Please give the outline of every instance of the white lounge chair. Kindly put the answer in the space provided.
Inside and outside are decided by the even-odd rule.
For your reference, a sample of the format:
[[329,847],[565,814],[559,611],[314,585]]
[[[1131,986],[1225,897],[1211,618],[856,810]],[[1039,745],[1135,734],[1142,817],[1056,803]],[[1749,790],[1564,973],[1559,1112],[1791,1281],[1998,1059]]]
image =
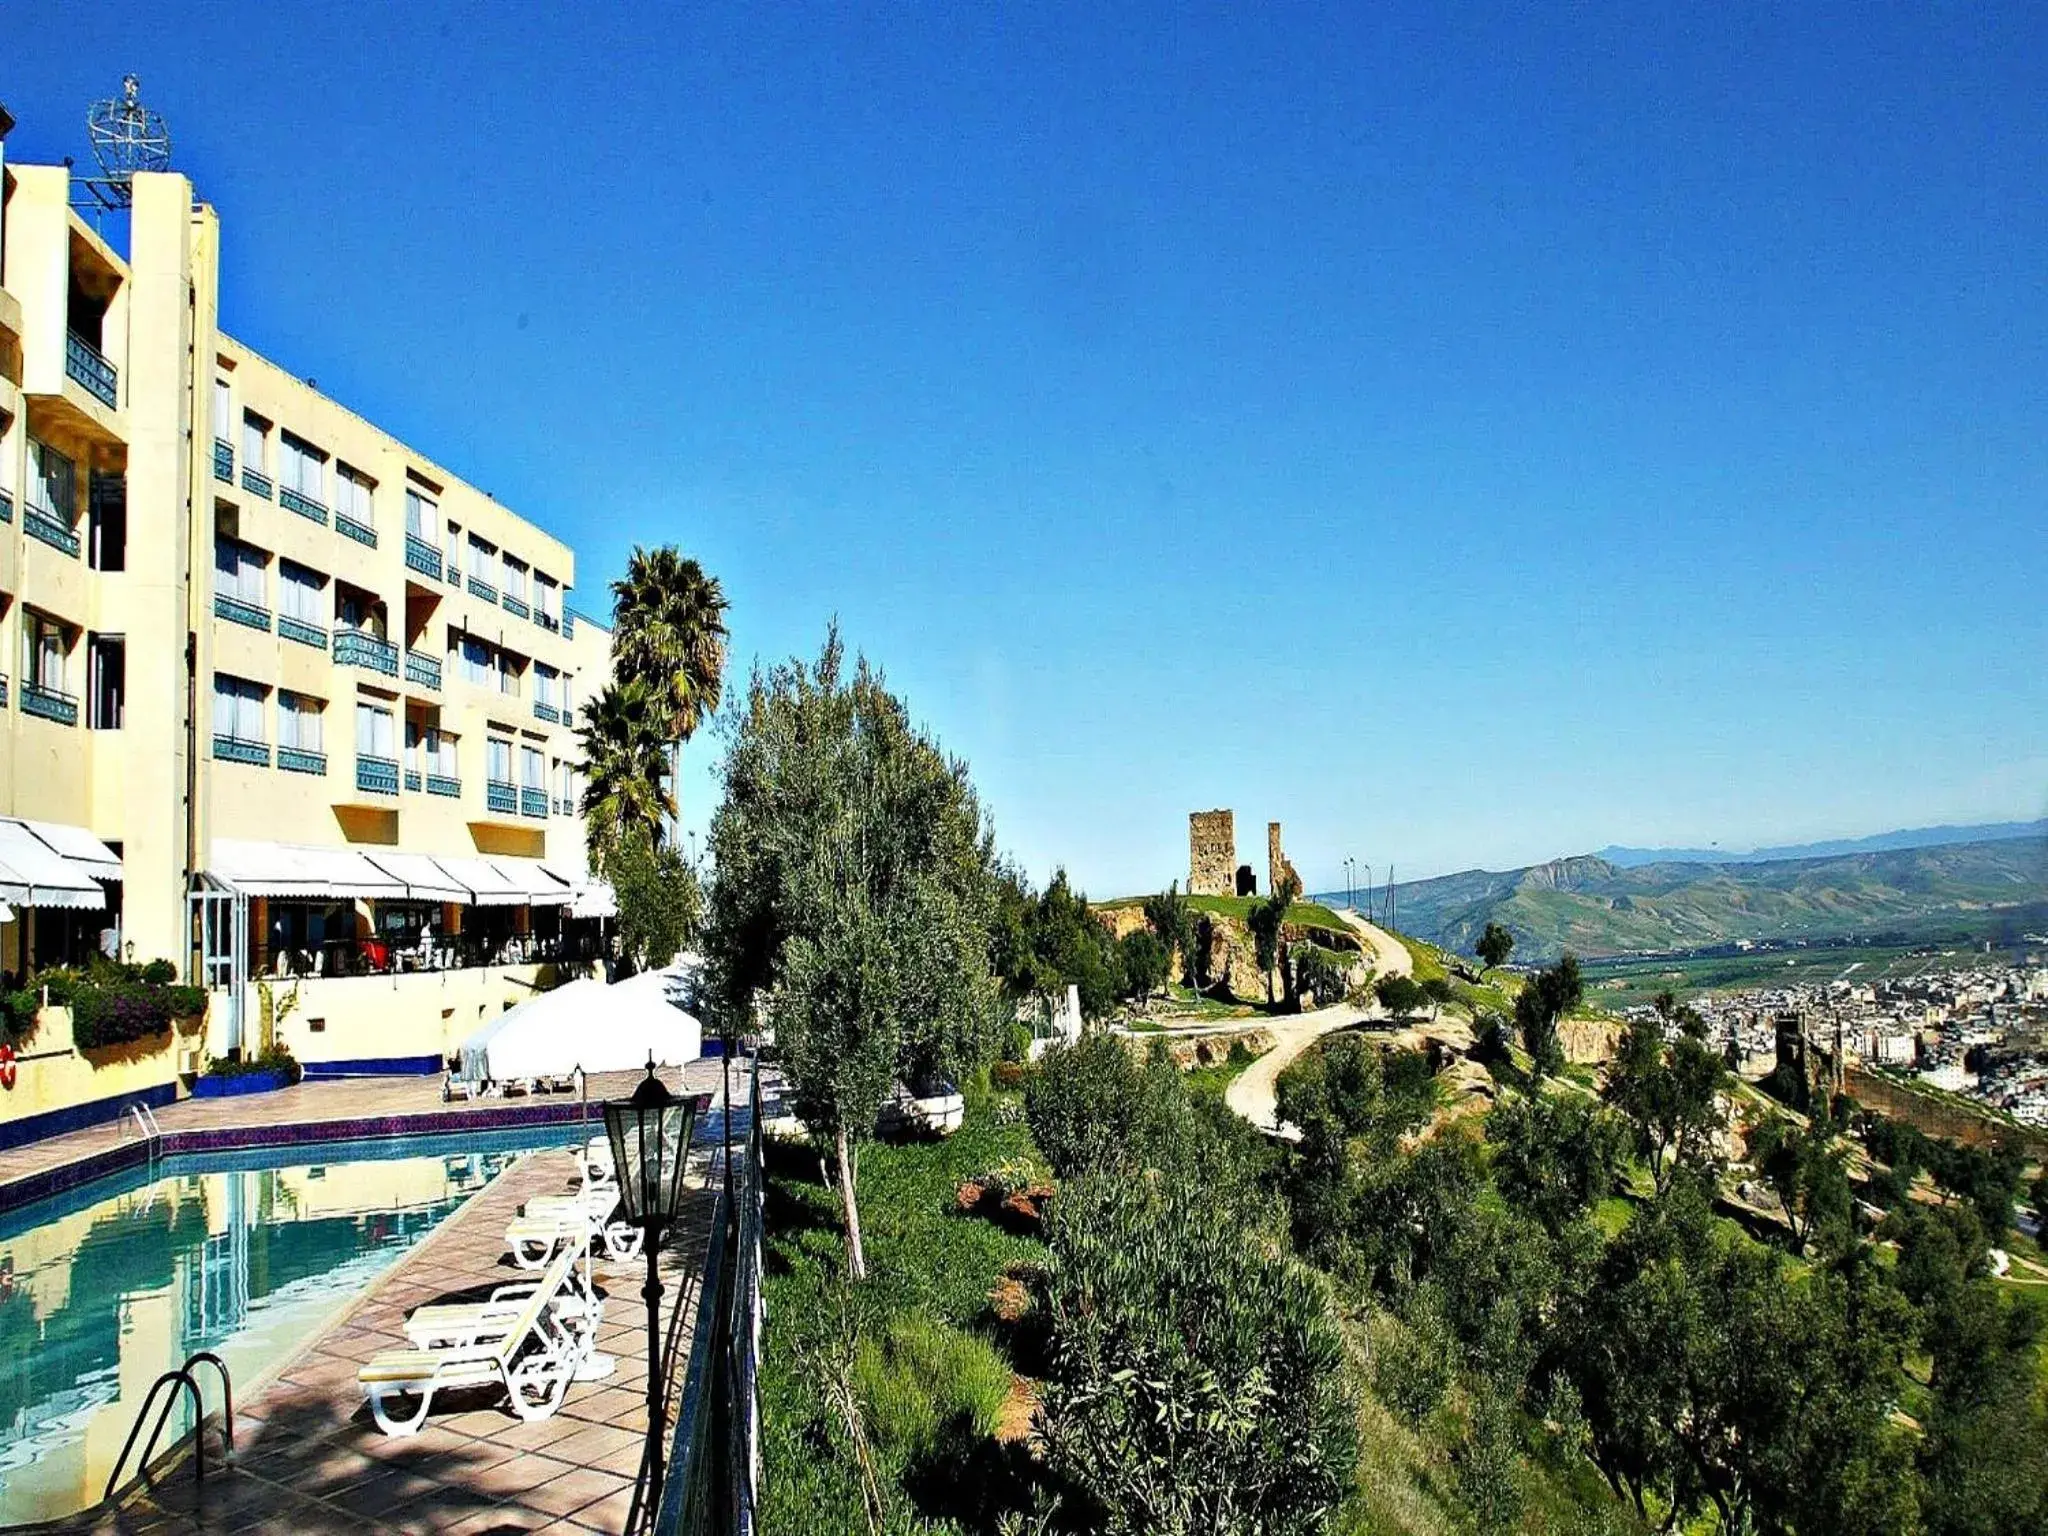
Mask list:
[[545,1268],[561,1247],[601,1242],[609,1258],[627,1262],[640,1256],[644,1239],[640,1229],[620,1219],[618,1191],[615,1185],[573,1195],[541,1196],[527,1202],[524,1213],[508,1225],[504,1238],[517,1266],[530,1271]]
[[[498,1332],[474,1342],[383,1352],[362,1366],[358,1373],[376,1423],[385,1434],[401,1438],[416,1434],[424,1424],[436,1394],[444,1390],[495,1385],[501,1387],[514,1414],[527,1421],[548,1418],[559,1408],[587,1345],[557,1316],[551,1301],[556,1290],[542,1280]],[[390,1410],[392,1400],[415,1397],[418,1405],[408,1416],[395,1417]],[[571,1249],[562,1270],[564,1279],[576,1260]]]
[[590,1349],[602,1316],[602,1301],[596,1296],[590,1279],[587,1246],[564,1245],[543,1276],[499,1286],[482,1302],[426,1305],[416,1309],[406,1320],[403,1328],[410,1343],[418,1349],[482,1344],[500,1338],[515,1324],[528,1301],[539,1291],[551,1305],[556,1318],[584,1350]]

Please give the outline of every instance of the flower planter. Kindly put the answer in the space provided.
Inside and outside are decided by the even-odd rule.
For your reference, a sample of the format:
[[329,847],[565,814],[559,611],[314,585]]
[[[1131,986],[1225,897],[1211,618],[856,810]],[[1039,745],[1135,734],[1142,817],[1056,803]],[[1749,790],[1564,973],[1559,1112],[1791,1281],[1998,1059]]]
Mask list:
[[291,1085],[291,1074],[285,1071],[266,1071],[226,1075],[203,1075],[195,1080],[194,1097],[227,1097],[274,1091]]

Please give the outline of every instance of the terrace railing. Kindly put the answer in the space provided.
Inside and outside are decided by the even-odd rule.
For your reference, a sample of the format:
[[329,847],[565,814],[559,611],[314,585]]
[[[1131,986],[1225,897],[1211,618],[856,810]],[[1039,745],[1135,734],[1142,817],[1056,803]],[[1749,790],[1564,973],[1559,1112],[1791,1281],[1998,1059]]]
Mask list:
[[214,610],[217,617],[244,626],[268,632],[271,627],[271,616],[268,610],[256,604],[228,594],[216,593],[214,599]]
[[279,615],[277,619],[277,632],[280,636],[325,651],[328,646],[328,634],[325,629],[290,615]]
[[326,757],[324,753],[310,750],[280,746],[277,750],[277,766],[283,770],[323,776],[326,772]]
[[21,683],[20,711],[67,726],[76,726],[78,719],[78,701],[76,697],[64,691],[25,679]]
[[405,560],[409,568],[432,579],[439,580],[442,576],[442,565],[440,553],[434,546],[412,533],[407,533],[405,543]]
[[333,656],[336,664],[357,666],[396,678],[399,672],[398,651],[393,644],[369,632],[344,628],[335,632],[332,643]]
[[429,689],[439,690],[442,685],[442,667],[440,661],[432,656],[407,649],[404,658],[405,677],[407,681]]
[[334,525],[337,531],[359,543],[374,549],[378,542],[377,534],[373,528],[338,510],[334,515]]
[[525,787],[520,792],[520,814],[530,817],[546,817],[549,813],[548,797],[545,791],[537,788]]
[[358,754],[356,761],[356,786],[360,792],[393,795],[399,794],[400,770],[397,760]]
[[256,469],[245,464],[241,472],[241,485],[244,490],[265,499],[272,499],[274,492],[274,484],[270,478]]
[[270,749],[266,743],[217,734],[213,741],[213,755],[216,760],[234,762],[267,768],[270,764]]
[[217,479],[232,486],[234,479],[234,450],[232,444],[216,438],[213,445],[213,473]]
[[486,809],[496,813],[513,814],[517,809],[517,791],[515,786],[509,782],[487,781]]
[[114,365],[91,343],[74,332],[67,332],[66,374],[110,408],[118,408],[118,374]]
[[323,525],[328,521],[328,508],[322,503],[290,487],[278,487],[276,492],[279,505]]
[[24,510],[23,527],[28,535],[72,557],[78,557],[82,551],[80,537],[56,515],[31,503]]
[[425,787],[428,794],[452,798],[459,798],[461,791],[461,783],[458,777],[434,774],[430,772],[425,775]]

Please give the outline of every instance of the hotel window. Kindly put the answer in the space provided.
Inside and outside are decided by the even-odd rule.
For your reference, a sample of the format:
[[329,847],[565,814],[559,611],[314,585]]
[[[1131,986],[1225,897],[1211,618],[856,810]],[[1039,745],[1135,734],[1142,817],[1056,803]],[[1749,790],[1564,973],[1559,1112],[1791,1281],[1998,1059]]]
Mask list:
[[409,715],[404,722],[404,752],[403,763],[406,770],[411,773],[420,772],[422,727],[421,722]]
[[91,635],[88,640],[88,728],[95,730],[120,730],[125,721],[125,638],[118,635]]
[[263,744],[267,740],[264,729],[264,702],[268,689],[260,683],[216,672],[214,679],[213,730],[216,737],[251,744]]
[[279,484],[316,503],[325,505],[326,452],[288,432],[279,432]]
[[573,814],[576,800],[573,765],[569,760],[557,759],[554,764],[555,790],[554,796],[559,814]]
[[511,743],[508,739],[487,736],[487,778],[491,783],[507,785],[512,784]]
[[66,692],[67,659],[70,647],[68,626],[33,609],[24,610],[23,632],[25,652],[24,675],[30,684],[45,691],[61,694]]
[[316,571],[287,559],[280,560],[280,613],[310,625],[324,629],[330,616],[325,594],[326,578]]
[[490,646],[474,637],[465,635],[461,643],[461,674],[465,682],[482,687],[490,687],[495,674]]
[[545,786],[543,771],[543,755],[539,749],[530,745],[521,745],[521,788],[543,793]]
[[356,711],[356,750],[359,757],[374,757],[389,760],[395,759],[393,714],[390,709],[359,700]]
[[427,771],[438,777],[459,778],[456,735],[430,726],[426,733]]
[[372,502],[373,481],[345,463],[337,463],[337,512],[365,529],[374,529]]
[[408,487],[406,491],[406,531],[408,535],[430,545],[434,542],[434,532],[438,526],[437,505],[417,490]]
[[503,561],[503,595],[524,603],[526,594],[526,581],[528,566],[507,554]]
[[46,443],[31,437],[28,492],[29,507],[60,523],[68,530],[75,525],[77,510],[77,470],[73,461]]
[[215,591],[219,595],[239,600],[260,608],[265,606],[264,581],[264,557],[261,551],[227,535],[216,534]]
[[555,669],[543,663],[535,663],[535,703],[559,708],[558,684],[561,676]]
[[497,563],[497,550],[494,545],[472,533],[468,537],[471,576],[488,581]]
[[448,579],[452,584],[459,579],[461,572],[461,549],[462,541],[460,525],[450,520],[446,526],[444,567]]
[[507,653],[499,653],[498,690],[504,696],[517,697],[520,693],[520,675],[514,657]]
[[278,746],[282,749],[292,749],[314,753],[324,753],[324,702],[314,697],[279,690],[279,717]]
[[336,617],[340,627],[384,638],[385,619],[383,610],[374,597],[355,589],[338,584],[336,599]]
[[534,572],[534,603],[537,613],[543,617],[558,624],[560,615],[559,585],[544,573]]
[[216,377],[213,399],[213,432],[217,441],[232,445],[233,423],[231,405],[231,392],[228,380]]
[[267,442],[271,426],[269,421],[253,412],[245,411],[243,417],[243,435],[242,452],[244,468],[260,474],[264,473],[267,459]]

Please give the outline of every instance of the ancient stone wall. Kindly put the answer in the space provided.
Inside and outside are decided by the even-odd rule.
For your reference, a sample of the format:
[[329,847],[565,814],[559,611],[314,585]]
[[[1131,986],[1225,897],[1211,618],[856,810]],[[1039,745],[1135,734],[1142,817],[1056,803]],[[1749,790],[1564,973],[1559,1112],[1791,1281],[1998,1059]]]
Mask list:
[[1267,889],[1269,894],[1279,890],[1283,882],[1283,877],[1292,876],[1299,888],[1299,878],[1292,865],[1283,852],[1281,822],[1268,822],[1268,852],[1269,874]]
[[1236,859],[1233,811],[1226,809],[1189,813],[1190,867],[1187,891],[1195,895],[1226,896],[1232,894]]

